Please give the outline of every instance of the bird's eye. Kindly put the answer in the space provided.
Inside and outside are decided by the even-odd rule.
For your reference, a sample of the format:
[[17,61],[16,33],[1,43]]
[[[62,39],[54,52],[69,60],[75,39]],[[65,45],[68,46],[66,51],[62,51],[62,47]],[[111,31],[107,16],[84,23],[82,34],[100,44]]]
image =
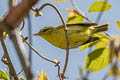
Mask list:
[[44,29],[40,31],[45,32],[49,29]]
[[49,29],[44,29],[43,32],[45,32]]
[[53,28],[49,27],[43,27],[45,28],[41,29],[41,32],[46,32],[51,30]]

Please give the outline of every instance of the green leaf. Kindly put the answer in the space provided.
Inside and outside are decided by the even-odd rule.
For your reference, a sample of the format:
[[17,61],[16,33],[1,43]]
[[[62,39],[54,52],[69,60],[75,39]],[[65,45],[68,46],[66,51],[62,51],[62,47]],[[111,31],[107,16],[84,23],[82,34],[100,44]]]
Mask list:
[[69,24],[74,23],[78,23],[83,21],[83,17],[73,12],[71,12],[67,17],[67,23],[71,23]]
[[40,12],[36,12],[32,15],[35,17],[38,17],[44,15]]
[[48,78],[45,72],[42,71],[41,74],[38,75],[38,80],[48,80]]
[[120,31],[120,21],[116,21],[117,26]]
[[80,52],[85,49],[88,48],[92,47],[93,46],[98,42],[98,40],[93,42],[92,42],[82,45],[79,51]]
[[[85,65],[83,69],[82,70],[88,69],[89,71],[94,72],[98,71],[106,67],[110,62],[110,49],[108,48],[100,48],[95,50],[89,54],[88,55],[86,58],[85,63]],[[115,55],[113,55],[112,60],[114,56]]]
[[95,37],[104,38],[109,39],[109,38],[106,34],[100,33],[96,33],[92,35]]
[[6,39],[8,35],[6,32],[3,32],[3,38]]
[[19,80],[25,80],[24,77],[20,77]]
[[82,45],[79,51],[80,52],[85,49],[88,48],[93,47],[91,46],[95,46],[95,49],[102,48],[108,47],[107,46],[110,42],[110,40],[108,36],[104,34],[100,33],[95,33],[97,34],[93,34],[93,37],[98,37],[99,39],[99,40],[92,42]]
[[99,37],[99,41],[95,44],[95,49],[104,48],[105,48],[109,45],[107,44],[110,44],[110,40],[108,36],[104,34],[100,33],[97,33],[92,36],[97,37]]
[[[101,12],[101,11],[106,11],[106,10],[109,10],[112,6],[112,5],[104,1],[96,1],[90,6],[90,8],[89,8],[89,12]],[[103,6],[105,7],[103,8]],[[105,6],[104,6],[105,5]]]
[[0,80],[8,80],[8,76],[7,75],[4,71],[0,70]]
[[104,38],[100,40],[99,41],[99,42],[95,44],[95,49],[103,48],[107,47],[110,42],[111,41]]

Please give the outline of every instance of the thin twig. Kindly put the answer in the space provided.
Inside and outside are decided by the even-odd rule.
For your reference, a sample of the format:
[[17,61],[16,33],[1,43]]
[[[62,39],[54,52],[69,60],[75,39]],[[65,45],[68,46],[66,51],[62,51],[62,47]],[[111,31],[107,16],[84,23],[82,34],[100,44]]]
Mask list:
[[9,54],[4,40],[1,36],[0,38],[1,42],[4,52],[5,56],[6,57],[8,62],[8,66],[10,71],[9,71],[11,76],[14,77],[15,80],[18,80],[18,78],[13,65],[9,56]]
[[37,11],[35,10],[37,9],[32,7],[31,10],[33,11]]
[[[9,69],[9,71],[11,78],[9,79],[11,79],[15,78],[13,79],[18,80],[18,78],[15,70],[10,58],[6,45],[3,37],[0,37],[1,42],[4,52],[5,58],[7,58],[8,65]],[[14,6],[15,6],[17,2],[15,1],[17,0],[10,0],[8,1],[9,9],[10,9]]]
[[42,5],[39,9],[40,12],[45,6],[50,6],[55,9],[59,16],[64,26],[64,30],[66,39],[66,55],[64,67],[63,71],[63,75],[62,76],[61,75],[62,79],[66,77],[64,75],[65,73],[67,68],[69,56],[69,40],[67,32],[67,27],[65,22],[64,21],[63,17],[60,12],[53,4],[49,3],[46,3]]
[[61,79],[60,68],[60,62],[56,62],[45,57],[32,47],[32,45],[27,42],[23,36],[21,36],[26,44],[35,52],[38,56],[47,61],[55,64],[56,67],[57,65],[58,69],[58,75],[60,80],[63,80]]
[[21,71],[16,74],[19,75],[23,72],[23,68],[20,70]]
[[23,36],[21,36],[26,44],[39,56],[43,59],[52,63],[56,64],[56,62],[45,57],[32,47],[32,45],[27,42]]
[[[101,9],[101,11],[98,15],[98,17],[96,19],[96,23],[99,23],[102,16],[104,12],[102,12],[104,10],[107,3],[104,3]],[[103,0],[106,2],[108,2],[108,0]]]
[[58,66],[58,75],[60,80],[62,80],[61,74],[60,71],[60,66]]
[[45,6],[50,6],[55,9],[59,16],[62,22],[65,27],[66,28],[67,28],[66,23],[64,21],[63,17],[60,12],[55,5],[54,5],[50,3],[46,3],[42,5],[39,9],[40,12]]
[[92,21],[79,9],[74,1],[75,0],[70,0],[73,6],[79,15],[83,17],[90,22]]

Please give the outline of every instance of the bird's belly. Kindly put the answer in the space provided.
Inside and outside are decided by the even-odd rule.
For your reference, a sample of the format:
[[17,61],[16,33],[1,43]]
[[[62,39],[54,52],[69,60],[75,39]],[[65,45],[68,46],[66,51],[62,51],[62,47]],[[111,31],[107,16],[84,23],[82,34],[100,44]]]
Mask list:
[[75,48],[81,45],[87,41],[89,40],[90,36],[87,34],[73,34],[69,36],[69,48]]
[[[88,34],[84,34],[78,33],[80,34],[72,34],[68,35],[69,39],[69,48],[75,48],[86,42],[88,39],[89,41],[89,35]],[[62,34],[57,36],[56,37],[55,39],[53,38],[50,40],[54,39],[52,42],[51,40],[51,45],[52,44],[57,47],[64,49],[66,49],[66,39],[65,35]],[[54,43],[52,43],[53,42],[54,40]]]

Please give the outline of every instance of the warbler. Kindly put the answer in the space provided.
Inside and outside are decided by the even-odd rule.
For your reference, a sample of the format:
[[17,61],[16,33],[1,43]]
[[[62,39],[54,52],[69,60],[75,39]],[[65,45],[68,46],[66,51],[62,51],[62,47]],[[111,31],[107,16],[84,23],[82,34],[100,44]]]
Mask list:
[[[97,37],[93,37],[93,34],[99,32],[107,31],[108,29],[109,24],[108,23],[101,25],[99,25],[95,23],[84,22],[82,23],[76,23],[70,24],[66,24],[67,26],[67,31],[69,43],[69,47],[70,49],[73,48],[79,47],[81,45],[88,43],[92,41],[98,40],[98,38]],[[59,48],[66,49],[67,44],[66,43],[66,38],[65,34],[64,27],[65,26],[61,25],[56,27],[51,26],[45,27],[41,29],[38,33],[32,35],[37,36],[39,36],[43,38],[53,45]]]

